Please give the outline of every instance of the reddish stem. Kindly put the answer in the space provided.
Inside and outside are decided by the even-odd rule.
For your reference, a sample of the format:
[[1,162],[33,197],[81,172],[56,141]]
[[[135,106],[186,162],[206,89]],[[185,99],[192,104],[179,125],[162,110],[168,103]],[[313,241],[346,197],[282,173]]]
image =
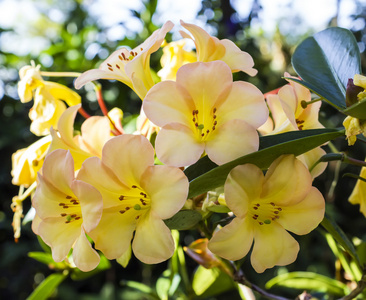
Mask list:
[[89,115],[82,107],[77,111],[86,119],[87,119],[91,117],[91,115]]

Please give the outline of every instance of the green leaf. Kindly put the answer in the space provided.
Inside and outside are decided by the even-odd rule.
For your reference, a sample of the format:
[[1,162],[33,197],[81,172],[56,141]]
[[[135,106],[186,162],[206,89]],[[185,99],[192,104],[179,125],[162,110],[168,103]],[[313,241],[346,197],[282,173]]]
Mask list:
[[353,258],[357,263],[359,266],[360,264],[359,259],[353,243],[351,242],[343,231],[331,217],[326,213],[324,218],[321,224],[332,236]]
[[355,104],[341,111],[343,112],[343,113],[359,119],[366,119],[366,99],[365,99],[362,101],[358,102]]
[[322,31],[304,40],[296,49],[292,57],[292,64],[297,74],[304,80],[303,84],[315,93],[324,98],[330,104],[334,106],[338,109],[342,109],[346,108],[345,98],[347,82],[349,78],[353,78],[355,74],[361,74],[361,70],[360,55],[356,40],[351,32],[346,29],[336,27],[332,27]]
[[42,282],[33,292],[27,299],[28,300],[44,300],[48,298],[52,295],[55,290],[62,282],[67,276],[68,275],[59,273],[55,273],[50,275],[42,281]]
[[275,286],[278,287],[284,287],[302,290],[312,290],[325,293],[339,296],[343,296],[349,293],[349,290],[346,285],[341,282],[319,274],[311,272],[293,272],[289,273],[282,274],[273,278],[266,283],[265,288],[269,289]]
[[201,221],[202,217],[200,213],[198,211],[192,210],[184,210],[180,211],[175,215],[171,218],[164,220],[165,224],[171,229],[182,230],[186,230],[190,229],[196,225],[197,225],[199,221]]
[[57,262],[57,263],[53,260],[52,255],[51,253],[37,252],[30,252],[29,251],[28,256],[36,260],[49,266],[53,269],[63,270],[67,268],[67,265],[63,262]]
[[[256,152],[246,155],[223,165],[216,167],[197,177],[190,180],[190,186],[188,198],[191,198],[223,185],[230,171],[236,166],[248,163],[254,164],[263,169],[267,169],[272,162],[278,157],[283,154],[293,154],[297,156],[317,147],[322,145],[328,141],[338,137],[344,135],[344,130],[328,129],[314,129],[312,130],[294,131],[261,138],[260,150]],[[195,164],[194,167],[198,168],[207,162],[207,159],[201,160]],[[190,175],[194,173],[192,170],[188,170]],[[199,174],[199,170],[195,174]],[[203,168],[209,169],[204,166]]]
[[227,213],[231,211],[227,206],[221,205],[211,205],[213,206],[209,206],[208,205],[207,210],[218,213]]
[[[160,300],[160,299],[153,289],[147,285],[144,284],[139,282],[133,281],[123,281],[122,280],[121,285],[134,289],[138,291],[143,295],[145,296],[142,297],[146,297],[145,295],[148,295],[150,299],[155,299]],[[140,298],[142,298],[141,296]]]

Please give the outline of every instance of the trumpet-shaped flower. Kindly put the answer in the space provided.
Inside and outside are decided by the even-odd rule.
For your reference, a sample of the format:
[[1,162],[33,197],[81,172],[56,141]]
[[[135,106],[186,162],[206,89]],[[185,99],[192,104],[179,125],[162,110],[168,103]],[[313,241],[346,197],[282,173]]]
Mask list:
[[155,145],[158,158],[165,164],[179,167],[194,164],[205,152],[216,164],[222,164],[254,151],[258,149],[259,139],[256,129],[265,122],[268,116],[268,110],[264,101],[263,94],[252,84],[241,81],[233,82],[232,74],[228,65],[221,61],[205,62],[198,62],[184,65],[178,70],[176,82],[172,81],[166,81],[156,84],[147,94],[143,104],[143,108],[146,115],[152,122],[162,128],[158,133]]
[[257,70],[253,68],[254,62],[252,58],[248,53],[243,51],[231,41],[227,39],[219,40],[218,38],[210,36],[207,32],[198,26],[181,21],[181,25],[190,32],[192,36],[182,31],[180,32],[183,37],[192,39],[196,45],[197,57],[197,61],[204,62],[208,62],[218,60],[224,61],[230,68],[234,72],[242,71],[254,77],[257,73]]
[[[308,104],[304,109],[301,104],[302,101],[308,102],[311,101],[311,94],[309,90],[301,85],[290,80],[290,84],[286,85],[279,89],[277,94],[268,94],[266,98],[272,118],[270,116],[265,124],[258,131],[264,135],[270,135],[292,131],[309,129],[324,128],[318,119],[319,110],[321,105],[320,101],[310,104]],[[302,162],[310,168],[326,153],[322,148],[318,147],[309,151],[298,157]],[[328,163],[318,163],[311,172],[313,177],[318,177],[325,169]],[[285,77],[289,77],[289,73],[285,73]]]
[[[349,202],[353,204],[359,204],[361,213],[366,217],[366,182],[362,180],[359,179],[356,184],[352,193],[349,198]],[[363,167],[360,172],[360,176],[364,179],[366,178],[366,168],[364,167]]]
[[325,203],[322,195],[316,188],[311,185],[312,179],[306,167],[292,155],[283,155],[275,160],[269,168],[265,176],[257,166],[250,164],[238,166],[231,171],[224,185],[226,203],[236,216],[231,223],[216,232],[207,247],[214,253],[229,260],[239,260],[249,252],[254,240],[253,250],[251,256],[251,263],[254,269],[259,273],[276,265],[283,266],[295,262],[299,249],[298,243],[287,231],[300,235],[307,234],[319,224],[323,218],[325,209]]
[[171,257],[174,251],[174,242],[170,231],[163,221],[177,213],[184,205],[188,192],[188,180],[180,169],[168,166],[154,165],[154,149],[148,140],[142,136],[125,134],[113,138],[106,143],[103,149],[102,159],[95,157],[87,159],[78,173],[78,179],[89,183],[100,191],[103,197],[104,208],[102,218],[99,224],[90,234],[95,243],[95,247],[103,252],[108,259],[117,259],[129,251],[132,238],[132,251],[138,259],[145,263],[159,263]]
[[66,108],[64,101],[70,106],[78,104],[81,102],[81,97],[75,92],[60,84],[43,80],[38,66],[36,67],[33,65],[24,67],[19,71],[20,79],[21,79],[18,84],[18,93],[22,102],[28,102],[34,97],[34,104],[29,113],[29,116],[32,121],[30,131],[36,135],[40,136],[49,134],[50,126],[56,128],[58,120]]
[[196,62],[197,60],[196,54],[192,51],[188,51],[184,49],[187,43],[187,39],[183,39],[181,40],[169,43],[163,47],[163,54],[161,58],[161,64],[163,68],[157,73],[159,77],[160,76],[162,80],[175,80],[178,69],[183,65],[189,63]]
[[89,271],[95,268],[98,264],[100,259],[98,254],[91,246],[86,234],[95,228],[101,218],[103,203],[100,193],[91,185],[74,179],[74,163],[70,152],[60,149],[49,154],[45,160],[42,169],[42,175],[38,173],[38,184],[32,203],[36,211],[37,216],[32,227],[36,234],[40,235],[44,242],[50,246],[52,250],[52,257],[57,262],[64,260],[68,255],[71,249],[73,249],[73,259],[77,267],[83,271]]
[[32,183],[36,181],[37,173],[41,168],[48,149],[51,142],[51,136],[49,135],[40,139],[26,148],[16,151],[12,156],[12,169],[11,174],[13,178],[12,180],[12,184],[17,185],[22,185],[28,188]]
[[114,79],[120,81],[133,89],[140,98],[143,100],[147,92],[154,84],[151,74],[150,67],[150,55],[154,52],[158,50],[163,42],[166,35],[175,25],[169,21],[164,24],[162,28],[157,30],[143,43],[137,47],[131,50],[124,48],[119,49],[114,52],[100,65],[99,69],[90,70],[85,72],[76,79],[75,83],[75,87],[79,89],[88,82],[99,79]]
[[80,169],[82,162],[87,158],[93,156],[101,157],[102,152],[102,148],[107,140],[111,138],[110,127],[110,122],[107,117],[95,116],[89,118],[85,120],[81,127],[81,135],[74,136],[74,128],[73,123],[80,105],[74,105],[76,106],[69,107],[61,116],[58,123],[58,130],[51,129],[52,141],[50,147],[50,152],[57,149],[64,149],[70,151],[74,159],[76,170]]

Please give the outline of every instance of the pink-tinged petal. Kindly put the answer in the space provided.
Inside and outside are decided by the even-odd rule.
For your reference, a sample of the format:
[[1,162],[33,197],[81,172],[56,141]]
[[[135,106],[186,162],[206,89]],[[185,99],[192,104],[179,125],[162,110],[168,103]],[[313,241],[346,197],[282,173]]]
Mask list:
[[[317,147],[299,156],[297,156],[297,160],[298,159],[304,163],[308,168],[309,169],[313,167],[316,162],[324,155],[327,153],[322,149],[323,148]],[[316,165],[310,172],[313,179],[323,173],[326,168],[328,164],[327,162],[321,162]]]
[[311,187],[311,188],[307,196],[300,202],[295,205],[283,207],[281,212],[280,217],[277,221],[282,227],[294,233],[299,235],[303,235],[308,233],[316,228],[323,219],[325,210],[325,201],[322,195],[315,187]]
[[195,108],[194,104],[190,96],[184,88],[172,81],[165,81],[158,83],[150,89],[143,102],[143,109],[147,117],[155,124],[161,127],[173,122],[184,124],[188,124],[192,123],[192,113]]
[[38,233],[38,229],[39,225],[42,221],[42,220],[36,213],[33,219],[31,227],[33,232],[38,235],[39,235]]
[[306,196],[310,189],[312,184],[312,178],[308,170],[303,163],[296,159],[294,155],[282,155],[273,162],[269,168],[266,174],[261,198],[265,199],[266,198],[270,200],[269,202],[274,202],[276,205],[283,206],[293,205],[301,201]]
[[43,219],[51,217],[60,217],[61,213],[75,213],[76,211],[71,207],[68,208],[66,212],[61,203],[65,203],[66,204],[69,200],[65,197],[69,196],[73,196],[73,193],[66,194],[62,191],[56,188],[46,179],[42,175],[38,174],[37,182],[38,182],[37,188],[34,196],[32,199],[32,204],[36,210],[37,213],[40,218]]
[[256,166],[251,164],[247,164],[238,166],[231,170],[227,179],[224,186],[225,196],[225,200],[228,206],[233,212],[237,217],[243,218],[246,214],[251,201],[255,201],[255,199],[259,199],[262,189],[264,178],[263,172]]
[[270,224],[258,225],[255,230],[254,237],[254,244],[251,256],[251,264],[257,273],[263,273],[266,269],[274,267],[275,265],[282,266],[288,265],[296,260],[299,249],[299,245],[295,239],[284,229],[279,225],[274,222]]
[[102,154],[102,163],[114,172],[118,179],[126,185],[130,186],[135,184],[140,181],[141,175],[146,169],[149,166],[154,164],[154,150],[151,144],[145,137],[125,134],[124,135],[118,136],[111,139],[105,144]]
[[220,40],[220,42],[225,48],[225,55],[219,60],[221,60],[228,64],[231,69],[233,73],[236,72],[243,71],[251,76],[255,76],[258,72],[257,70],[253,68],[254,64],[254,60],[248,53],[243,51],[236,45],[231,41],[227,39]]
[[245,218],[243,219],[238,217],[233,219],[231,223],[227,225],[215,233],[209,242],[208,247],[210,251],[219,256],[229,260],[238,260],[244,257],[249,251],[253,242],[253,229],[251,223]]
[[42,167],[42,174],[46,177],[47,181],[60,191],[67,195],[71,195],[72,193],[70,186],[74,178],[74,162],[70,152],[62,149],[57,149],[46,156],[44,163]]
[[[185,88],[193,100],[199,113],[204,114],[211,113],[211,110],[218,101],[226,98],[232,86],[232,74],[230,69],[223,61],[215,61],[211,62],[199,62],[187,64],[178,69],[176,82]],[[191,111],[189,115],[193,115]]]
[[270,117],[268,117],[265,123],[259,127],[257,129],[260,134],[264,136],[272,132],[274,128],[274,124],[272,118]]
[[97,227],[87,234],[94,240],[95,248],[101,250],[108,259],[116,259],[122,256],[127,251],[130,246],[133,234],[136,227],[136,219],[135,221],[136,214],[132,211],[122,214],[120,213],[118,208],[114,207],[103,210],[102,217]]
[[80,143],[84,150],[97,156],[101,157],[102,153],[102,149],[105,143],[111,138],[110,131],[110,120],[106,117],[96,116],[92,116],[84,121],[81,127],[82,138],[80,139]]
[[196,162],[200,158],[204,151],[204,143],[197,141],[191,129],[185,126],[178,123],[172,123],[163,127],[159,132],[156,139],[155,144],[156,154],[159,159],[165,164],[170,166],[181,167],[190,165]]
[[129,190],[129,188],[119,181],[113,172],[103,164],[99,158],[95,157],[91,157],[86,160],[83,164],[79,172],[78,171],[77,179],[88,183],[93,186],[102,194],[103,200],[103,204],[104,208],[107,208],[120,205],[119,196]]
[[80,203],[83,221],[83,226],[87,232],[91,231],[96,227],[100,220],[102,215],[103,203],[102,196],[98,190],[91,185],[82,181],[78,180],[74,180],[72,184],[72,189],[74,193],[77,197]]
[[162,262],[168,259],[173,255],[175,247],[174,241],[170,231],[163,221],[152,213],[147,213],[144,217],[139,220],[136,230],[134,239],[132,244],[132,248],[135,255],[141,262],[148,264],[154,264]]
[[[89,70],[80,75],[80,76],[76,79],[74,84],[76,89],[80,89],[82,87],[87,83],[96,80],[101,79],[118,80],[131,87],[132,89],[132,84],[129,79],[124,72],[115,72],[108,70],[108,68],[105,64],[101,64],[100,68],[104,68],[102,69],[95,69]],[[116,50],[115,52],[111,54],[111,58],[112,56],[114,57],[120,55],[121,50]]]
[[268,133],[273,134],[280,133],[294,130],[298,130],[297,125],[295,126],[290,122],[282,107],[282,105],[279,97],[277,94],[275,95],[272,94],[267,96],[267,103],[271,112],[272,117],[274,122],[274,128],[272,132]]
[[215,105],[217,108],[217,121],[219,124],[231,119],[238,119],[246,121],[250,125],[257,128],[265,122],[268,118],[269,113],[263,95],[258,88],[251,84],[243,81],[233,82],[232,88],[230,93],[222,104],[223,105]]
[[212,137],[207,140],[205,149],[207,154],[212,161],[219,165],[229,162],[235,159],[258,150],[259,144],[259,137],[257,131],[251,126],[244,121],[235,119],[226,122],[220,126],[217,126],[216,131],[211,133]]
[[188,180],[184,173],[178,168],[157,165],[148,167],[142,176],[140,184],[143,190],[147,193],[151,200],[151,209],[158,218],[165,219],[170,218],[182,208],[187,198],[189,185]]
[[94,269],[99,265],[100,259],[99,255],[92,247],[85,234],[85,232],[83,228],[81,228],[81,233],[77,240],[76,240],[75,244],[73,248],[73,259],[75,264],[81,271],[86,272],[90,271]]
[[285,85],[279,90],[278,94],[283,110],[293,126],[297,129],[297,126],[295,114],[297,110],[298,104],[301,100],[302,99],[297,99],[294,89],[289,85]]
[[73,221],[69,223],[65,223],[65,219],[60,217],[61,218],[47,218],[42,221],[39,225],[38,229],[38,233],[46,244],[52,248],[52,256],[55,262],[59,262],[65,259],[75,242],[78,237],[80,236],[81,220],[77,221]]

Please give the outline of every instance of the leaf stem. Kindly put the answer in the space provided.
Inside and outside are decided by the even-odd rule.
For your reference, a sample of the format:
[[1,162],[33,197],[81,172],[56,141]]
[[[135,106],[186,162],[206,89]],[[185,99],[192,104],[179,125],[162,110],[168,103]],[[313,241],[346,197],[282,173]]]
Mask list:
[[357,298],[355,297],[357,296],[363,292],[366,287],[366,274],[363,274],[362,278],[361,279],[357,284],[357,287],[353,290],[352,290],[350,294],[346,295],[346,296],[339,299],[340,300],[349,300]]

